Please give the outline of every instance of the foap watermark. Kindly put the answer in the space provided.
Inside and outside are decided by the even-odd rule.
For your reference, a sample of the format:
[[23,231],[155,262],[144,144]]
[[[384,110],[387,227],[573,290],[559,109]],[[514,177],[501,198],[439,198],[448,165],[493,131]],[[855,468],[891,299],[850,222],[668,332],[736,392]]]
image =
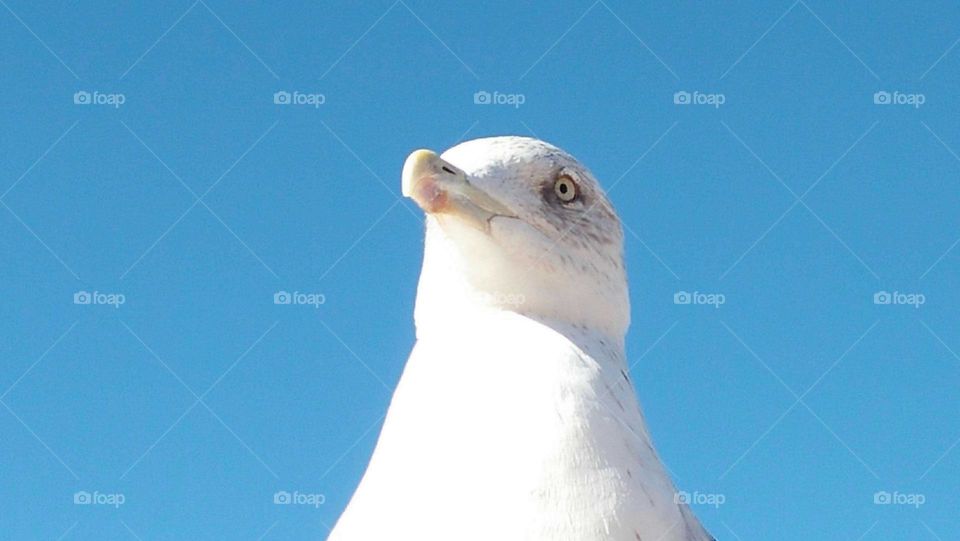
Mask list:
[[924,494],[920,493],[903,493],[896,491],[892,492],[882,491],[874,492],[873,499],[874,505],[897,505],[912,506],[918,509],[921,506],[926,502],[926,498]]
[[273,503],[277,505],[306,505],[318,508],[325,503],[325,495],[320,493],[304,493],[297,491],[290,492],[286,491],[279,491],[274,493],[273,498]]
[[492,292],[480,291],[472,294],[475,300],[481,304],[485,305],[517,307],[524,305],[526,302],[526,296],[520,293],[506,292]]
[[504,93],[497,91],[490,92],[485,90],[481,90],[473,93],[473,102],[477,105],[509,105],[518,108],[525,103],[526,99],[525,94],[519,93]]
[[319,293],[312,293],[295,291],[291,292],[282,290],[274,293],[273,298],[274,305],[309,305],[317,308],[326,302],[325,294]]
[[118,108],[126,102],[126,96],[122,93],[105,93],[98,91],[88,92],[90,91],[81,90],[74,93],[73,98],[74,105],[109,105]]
[[708,505],[717,508],[725,503],[726,499],[725,495],[720,493],[702,493],[696,490],[692,493],[684,491],[679,491],[674,494],[674,504],[699,505]]
[[881,90],[874,93],[873,98],[874,105],[909,105],[918,108],[925,103],[926,99],[925,95],[921,93],[906,93],[898,91],[887,91]]
[[673,300],[674,304],[679,305],[709,305],[718,308],[726,302],[726,298],[724,294],[720,293],[707,293],[696,291],[690,292],[681,290],[674,293]]
[[324,94],[320,93],[306,93],[298,91],[289,92],[281,89],[273,94],[273,103],[277,105],[301,105],[312,106],[316,108],[326,103],[326,98]]
[[117,308],[126,302],[125,294],[119,293],[109,293],[96,291],[90,292],[82,290],[73,293],[73,303],[79,305],[107,305]]
[[73,494],[73,502],[77,505],[100,505],[111,506],[118,508],[125,503],[126,499],[124,493],[103,493],[96,491],[92,492],[84,491],[78,491]]
[[709,105],[718,108],[726,102],[725,94],[721,93],[705,93],[698,91],[691,92],[682,90],[674,93],[672,102],[676,105]]
[[920,293],[907,293],[896,291],[891,292],[887,291],[879,291],[874,293],[873,298],[873,303],[877,305],[906,305],[918,308],[925,303],[926,299],[924,294]]

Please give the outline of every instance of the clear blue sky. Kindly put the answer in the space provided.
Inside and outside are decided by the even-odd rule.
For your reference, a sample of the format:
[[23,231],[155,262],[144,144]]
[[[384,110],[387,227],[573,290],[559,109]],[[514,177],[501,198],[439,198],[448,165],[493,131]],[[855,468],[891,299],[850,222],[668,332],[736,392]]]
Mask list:
[[[383,413],[413,341],[412,311],[422,247],[422,215],[399,195],[399,171],[407,152],[422,146],[442,150],[465,138],[499,134],[535,135],[573,152],[601,178],[625,223],[633,312],[627,355],[654,436],[681,489],[723,505],[694,504],[710,531],[722,540],[960,539],[960,407],[960,245],[959,10],[953,2],[837,4],[820,0],[732,3],[576,1],[550,8],[512,1],[466,6],[417,0],[294,4],[180,0],[158,3],[3,0],[0,4],[0,203],[0,540],[323,539],[350,497],[371,452]],[[325,495],[320,506],[273,504],[277,491]],[[315,294],[323,305],[273,304],[275,291]],[[723,305],[674,304],[675,293],[713,294]],[[498,92],[496,100],[523,104],[474,104],[477,91]],[[315,105],[273,103],[278,90]],[[98,292],[90,304],[74,304],[75,292]],[[103,503],[74,504],[81,490]],[[879,491],[890,492],[893,504],[874,504]],[[874,304],[879,291],[900,294]],[[683,90],[693,103],[673,103]]]

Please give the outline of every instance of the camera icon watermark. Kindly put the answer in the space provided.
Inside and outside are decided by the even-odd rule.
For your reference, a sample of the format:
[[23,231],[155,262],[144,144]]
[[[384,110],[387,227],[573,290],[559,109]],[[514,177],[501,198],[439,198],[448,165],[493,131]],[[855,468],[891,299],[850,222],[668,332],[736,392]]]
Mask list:
[[880,90],[873,94],[873,103],[877,105],[909,105],[918,108],[926,102],[925,94],[919,93],[905,93],[898,91],[889,92],[891,91]]
[[273,94],[273,103],[277,105],[303,105],[310,106],[317,108],[326,103],[326,96],[321,93],[305,93],[298,91],[289,92],[281,89]]
[[876,505],[899,505],[912,506],[917,509],[926,503],[926,498],[924,494],[920,493],[901,493],[896,491],[892,492],[882,491],[878,491],[873,494],[873,503]]
[[890,292],[884,290],[873,293],[873,303],[876,305],[902,305],[913,306],[915,309],[926,303],[926,298],[924,294],[920,293],[905,293],[897,291]]
[[85,90],[79,90],[73,94],[73,103],[77,105],[109,105],[118,108],[126,102],[126,98],[125,94],[119,93],[103,93],[99,91],[90,92]]
[[325,495],[320,493],[302,493],[298,491],[289,492],[287,491],[278,491],[273,494],[273,503],[276,505],[303,505],[312,506],[318,508],[325,503]]
[[120,293],[105,293],[97,291],[89,292],[81,289],[73,294],[73,304],[80,305],[106,305],[118,308],[126,302],[126,298],[124,294]]
[[682,290],[674,293],[672,302],[676,305],[708,305],[717,308],[726,303],[726,298],[724,294],[720,293],[705,293],[697,291],[690,292]]
[[526,102],[526,98],[525,94],[519,93],[503,93],[498,91],[490,92],[485,90],[481,90],[473,93],[473,103],[477,105],[509,105],[518,108]]
[[726,96],[722,93],[705,93],[698,91],[689,92],[689,91],[680,90],[673,94],[673,103],[676,105],[708,105],[717,108],[726,103]]
[[326,303],[325,295],[321,293],[309,293],[296,291],[290,292],[283,290],[273,293],[273,303],[276,305],[308,305],[317,308]]
[[679,491],[674,494],[674,504],[697,505],[707,505],[718,508],[725,503],[726,499],[725,495],[720,493],[702,493],[696,490],[692,493],[685,491]]
[[118,508],[125,503],[126,499],[124,493],[101,493],[97,491],[92,492],[84,491],[78,491],[73,494],[73,503],[76,505],[102,505],[111,506]]

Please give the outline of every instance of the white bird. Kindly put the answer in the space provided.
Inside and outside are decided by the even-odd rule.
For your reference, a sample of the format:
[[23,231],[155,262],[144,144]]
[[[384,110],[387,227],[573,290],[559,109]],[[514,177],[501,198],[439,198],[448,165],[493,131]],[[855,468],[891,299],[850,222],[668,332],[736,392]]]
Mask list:
[[493,137],[461,143],[442,154],[420,149],[408,156],[402,172],[402,191],[427,213],[425,250],[414,315],[417,340],[393,397],[377,445],[363,479],[328,540],[333,541],[463,541],[708,541],[713,540],[677,494],[653,446],[625,364],[624,338],[629,322],[628,286],[622,256],[622,229],[617,215],[592,174],[569,154],[543,141],[519,137]]

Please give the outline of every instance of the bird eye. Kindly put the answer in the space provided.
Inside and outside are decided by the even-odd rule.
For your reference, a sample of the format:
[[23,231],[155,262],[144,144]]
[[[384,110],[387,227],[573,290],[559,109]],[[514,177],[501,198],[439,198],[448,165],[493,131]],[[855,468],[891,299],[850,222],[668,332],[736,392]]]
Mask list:
[[554,192],[561,201],[567,203],[571,202],[577,198],[578,194],[578,186],[571,176],[564,174],[560,174],[557,178],[554,184]]

